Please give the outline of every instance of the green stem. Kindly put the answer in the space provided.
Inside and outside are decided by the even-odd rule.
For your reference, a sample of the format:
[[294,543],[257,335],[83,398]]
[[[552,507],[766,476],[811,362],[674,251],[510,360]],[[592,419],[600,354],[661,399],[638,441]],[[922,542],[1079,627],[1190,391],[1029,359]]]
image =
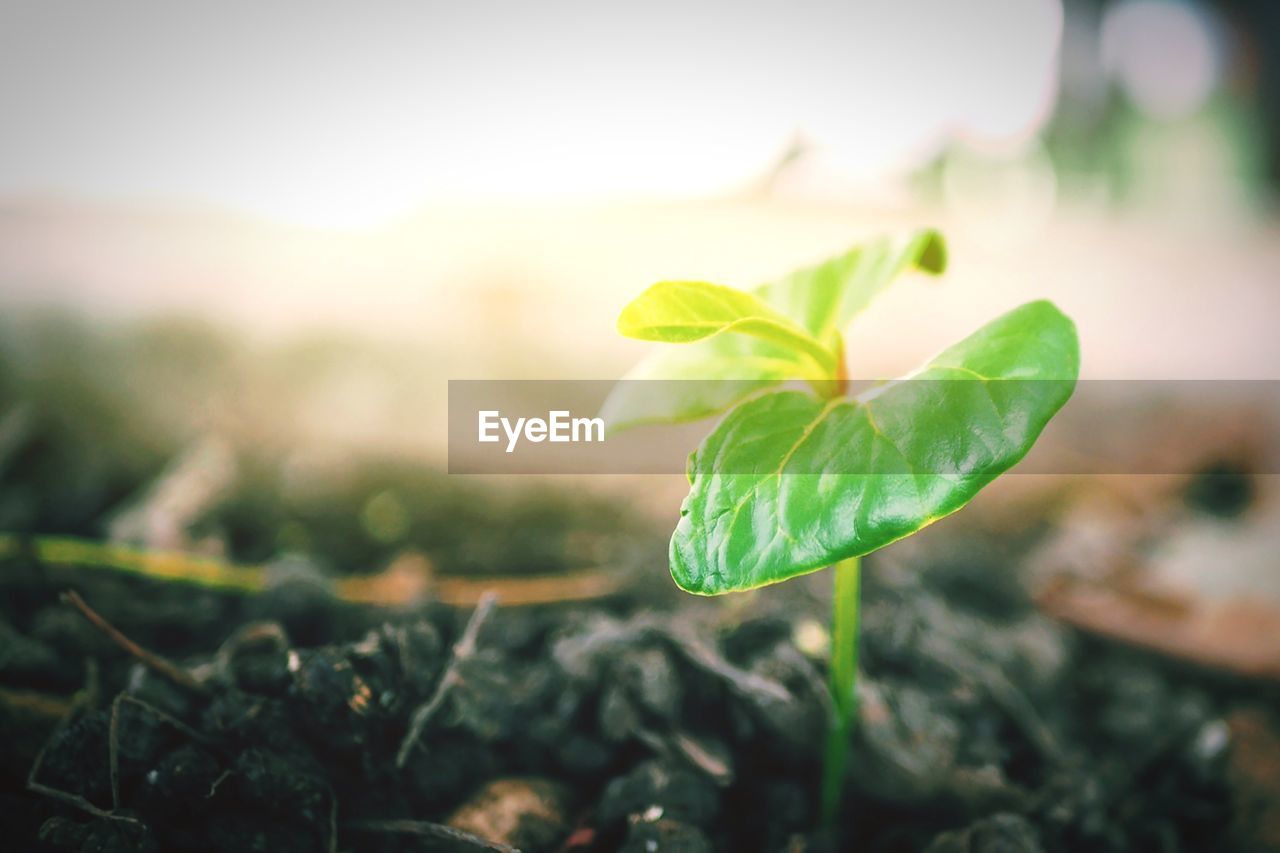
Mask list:
[[857,713],[856,690],[859,618],[860,557],[853,557],[833,565],[834,579],[833,625],[831,642],[830,687],[834,713],[829,725],[825,750],[822,787],[822,820],[824,826],[831,827],[837,816],[841,802],[846,772],[850,736]]

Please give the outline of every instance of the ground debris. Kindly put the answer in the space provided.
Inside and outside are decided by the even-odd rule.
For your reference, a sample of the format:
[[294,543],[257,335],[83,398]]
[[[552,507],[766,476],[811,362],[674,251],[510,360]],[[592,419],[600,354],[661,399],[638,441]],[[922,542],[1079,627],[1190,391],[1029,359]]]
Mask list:
[[663,818],[647,819],[643,814],[631,821],[625,842],[620,849],[620,853],[711,853],[715,848],[705,833],[696,827],[678,821]]
[[1235,598],[1219,602],[1200,600],[1188,595],[1113,584],[1086,583],[1062,579],[1046,589],[1039,599],[1046,612],[1070,625],[1112,639],[1165,654],[1205,668],[1217,669],[1244,677],[1280,682],[1280,605],[1262,600]]
[[1009,813],[998,813],[982,819],[963,829],[946,832],[936,837],[927,849],[926,853],[1040,853],[1043,849],[1034,826],[1022,816]]
[[201,694],[206,688],[188,672],[156,654],[142,647],[125,635],[88,605],[76,591],[69,591],[63,594],[63,600],[81,613],[89,622],[117,645],[150,669],[169,680],[176,685]]
[[[352,821],[342,824],[341,829],[344,835],[364,838],[373,837],[401,837],[411,840],[410,849],[424,849],[449,853],[521,853],[517,849],[506,845],[495,843],[447,825],[434,822],[404,819],[388,820],[366,820]],[[369,847],[365,842],[358,849],[383,849]],[[389,849],[402,849],[398,844]]]
[[1232,714],[1228,721],[1232,743],[1228,771],[1229,784],[1235,793],[1236,811],[1233,823],[1233,832],[1238,843],[1244,848],[1260,850],[1280,850],[1280,722],[1275,715],[1256,709],[1243,709]]
[[641,763],[625,775],[613,780],[604,791],[597,809],[598,822],[604,826],[617,825],[629,817],[655,813],[655,808],[663,816],[696,826],[711,826],[720,813],[721,796],[715,785],[700,775],[681,766],[659,760],[651,760]]
[[225,681],[247,692],[274,695],[281,695],[291,681],[289,666],[290,642],[283,627],[277,622],[254,622],[242,626],[225,641],[218,652],[214,662],[218,675]]
[[191,545],[189,531],[192,525],[228,492],[234,480],[236,463],[233,449],[227,439],[214,435],[208,435],[183,450],[166,467],[131,503],[113,513],[108,523],[110,541],[165,551],[185,549]]
[[81,853],[152,853],[161,849],[150,831],[143,825],[100,819],[81,821],[63,817],[53,817],[45,822],[39,831],[39,840],[48,850]]
[[478,604],[460,638],[453,648],[451,658],[430,699],[415,709],[411,717],[408,731],[397,752],[396,759],[397,766],[403,767],[426,726],[441,707],[448,695],[449,691],[465,680],[459,668],[476,655],[479,630],[497,603],[497,595],[486,595]]
[[[180,622],[191,603],[177,595],[102,582],[84,588],[140,648],[163,654],[201,687],[196,692],[116,649],[29,573],[19,575],[23,599],[0,598],[0,616],[32,654],[55,661],[62,693],[32,684],[35,667],[0,668],[0,700],[34,689],[72,712],[48,739],[36,778],[41,796],[0,791],[0,814],[20,816],[20,846],[58,850],[111,848],[122,839],[167,850],[571,850],[576,851],[922,849],[977,851],[1074,850],[1158,849],[1164,838],[1185,838],[1188,850],[1225,836],[1234,811],[1226,783],[1229,746],[1243,737],[1226,721],[1234,695],[1069,630],[1040,614],[1016,582],[999,576],[987,556],[957,553],[935,563],[921,557],[903,570],[867,562],[859,728],[851,741],[853,773],[837,833],[816,832],[815,791],[828,702],[822,644],[797,645],[797,625],[821,612],[806,584],[794,584],[728,609],[695,599],[660,610],[635,602],[515,609],[486,604],[470,615],[429,601],[399,611],[351,604],[327,592],[318,560],[303,561],[261,595],[227,606],[203,591],[190,600],[214,612]],[[72,701],[89,657],[102,675]]]
[[483,787],[457,809],[445,822],[450,826],[494,843],[534,853],[550,850],[567,835],[569,828],[568,810],[570,805],[570,792],[565,786],[547,779],[527,778],[506,778],[492,781]]

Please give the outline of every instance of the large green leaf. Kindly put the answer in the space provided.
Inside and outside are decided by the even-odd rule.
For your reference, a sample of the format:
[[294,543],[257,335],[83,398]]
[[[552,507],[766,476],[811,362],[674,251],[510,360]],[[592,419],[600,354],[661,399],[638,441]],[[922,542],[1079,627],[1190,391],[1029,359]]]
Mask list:
[[917,373],[854,398],[822,399],[797,391],[770,392],[738,406],[704,441],[688,462],[691,488],[670,546],[671,571],[678,585],[692,593],[713,594],[754,588],[823,568],[842,559],[868,553],[908,535],[963,506],[987,483],[1022,459],[1048,421],[1071,395],[1078,371],[1078,345],[1073,323],[1050,303],[1039,300],[1009,312],[940,354]]
[[[731,382],[670,382],[648,388],[644,382],[621,382],[606,402],[601,413],[612,431],[644,423],[679,423],[717,415],[760,390],[787,380],[812,380],[825,378],[812,362],[789,347],[757,337],[721,334],[691,343],[656,348],[625,378],[651,380],[740,380]],[[838,333],[900,274],[912,268],[937,275],[946,265],[946,244],[936,231],[924,230],[903,239],[881,237],[867,241],[834,258],[755,289],[753,294],[834,350],[838,350]]]

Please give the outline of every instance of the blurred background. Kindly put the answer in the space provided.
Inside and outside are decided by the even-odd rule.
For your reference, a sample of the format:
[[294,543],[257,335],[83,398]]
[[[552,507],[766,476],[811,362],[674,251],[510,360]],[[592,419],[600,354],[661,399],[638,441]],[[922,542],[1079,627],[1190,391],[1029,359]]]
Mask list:
[[675,276],[751,286],[845,248],[864,235],[936,224],[951,240],[952,272],[941,282],[910,280],[891,291],[849,336],[852,374],[876,378],[902,371],[998,312],[1031,298],[1054,298],[1080,325],[1086,378],[1277,378],[1280,250],[1280,11],[1266,0],[984,0],[980,2],[607,4],[591,3],[234,3],[192,7],[133,0],[106,5],[0,0],[0,466],[35,436],[51,435],[40,400],[65,402],[58,424],[70,435],[123,436],[93,464],[109,470],[138,458],[135,474],[209,438],[341,459],[348,448],[439,462],[444,446],[447,378],[617,378],[644,349],[614,332],[617,309],[650,281]]

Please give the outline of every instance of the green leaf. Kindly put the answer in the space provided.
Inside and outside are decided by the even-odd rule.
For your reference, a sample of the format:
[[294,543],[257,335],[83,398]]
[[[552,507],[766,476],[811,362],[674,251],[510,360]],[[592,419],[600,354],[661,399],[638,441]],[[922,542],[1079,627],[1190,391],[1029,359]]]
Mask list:
[[815,339],[802,327],[750,293],[706,282],[664,281],[651,286],[623,309],[617,324],[619,332],[626,336],[645,340],[673,343],[689,343],[731,332],[742,333],[805,355],[824,372],[834,374],[837,356]]
[[[742,380],[733,382],[663,383],[647,389],[642,382],[623,382],[613,391],[601,412],[612,432],[642,423],[679,423],[717,415],[761,390],[788,380],[811,380],[824,378],[809,359],[778,343],[756,337],[722,334],[684,345],[656,348],[625,378],[629,379]],[[772,308],[807,330],[811,336],[835,350],[836,332],[845,326],[899,275],[912,268],[937,275],[946,268],[946,244],[937,232],[925,229],[904,240],[882,237],[865,242],[834,258],[755,289],[753,293]]]
[[840,560],[870,552],[910,534],[963,506],[985,485],[1020,460],[1073,391],[1078,369],[1078,346],[1074,324],[1049,302],[1031,302],[998,318],[935,358],[917,373],[854,398],[819,399],[797,391],[767,393],[740,405],[708,436],[689,460],[691,488],[670,546],[671,571],[678,585],[692,593],[713,594],[750,589],[820,569]]
[[759,392],[791,379],[817,377],[817,371],[811,362],[786,349],[743,336],[726,336],[707,342],[719,344],[713,354],[698,350],[699,346],[663,348],[644,360],[611,390],[600,412],[610,433],[641,425],[685,422],[713,416]]
[[938,231],[930,229],[916,232],[905,240],[881,237],[868,241],[818,265],[800,270],[778,281],[758,287],[754,292],[770,304],[801,324],[812,334],[820,339],[845,327],[900,275],[912,268],[934,275],[944,273],[947,262],[946,243]]

